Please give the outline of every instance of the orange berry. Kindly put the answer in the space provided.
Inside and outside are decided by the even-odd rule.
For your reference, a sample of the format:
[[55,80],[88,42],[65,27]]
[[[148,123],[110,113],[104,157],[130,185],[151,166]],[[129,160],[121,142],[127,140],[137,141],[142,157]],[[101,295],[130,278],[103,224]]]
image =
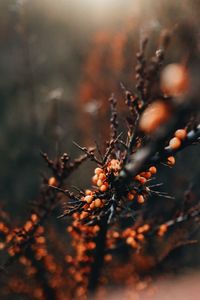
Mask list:
[[102,184],[100,187],[100,190],[101,192],[105,192],[108,188],[108,184],[104,184],[106,183]]
[[137,236],[136,236],[139,241],[143,241],[144,239],[144,235],[140,233],[141,234],[137,234]]
[[141,130],[146,133],[149,134],[155,131],[158,127],[162,125],[168,120],[170,116],[170,112],[169,107],[166,103],[160,100],[158,100],[155,102],[150,104],[145,110],[141,116],[139,124],[140,131]]
[[92,182],[95,186],[97,183],[98,179],[98,175],[94,175],[92,178]]
[[96,175],[100,175],[103,171],[103,169],[102,169],[98,167],[97,167],[94,172]]
[[175,137],[171,139],[169,143],[170,148],[172,148],[174,150],[178,149],[181,145],[181,140],[179,138]]
[[150,229],[150,225],[148,224],[147,224],[143,225],[143,227],[144,231],[148,231]]
[[165,67],[161,74],[161,88],[163,92],[169,95],[176,96],[180,95],[186,91],[188,87],[189,83],[189,80],[188,73],[185,67],[179,64],[169,64],[169,65]]
[[143,226],[142,226],[138,228],[137,231],[139,233],[143,233],[144,231]]
[[33,223],[37,222],[38,218],[39,217],[35,214],[32,214],[31,217],[32,222],[35,222]]
[[156,174],[157,172],[157,168],[154,166],[153,166],[149,168],[149,170],[151,173],[152,174]]
[[166,233],[167,229],[167,225],[166,224],[162,224],[159,228],[158,235],[161,236],[162,236]]
[[89,195],[88,195],[84,198],[84,202],[85,201],[89,204],[92,202],[93,198],[93,196]]
[[92,195],[92,191],[88,189],[85,190],[85,195]]
[[98,198],[94,200],[94,204],[96,208],[102,207],[101,206],[102,202],[101,199]]
[[103,173],[102,172],[99,176],[99,179],[103,181],[106,179],[106,175]]
[[141,176],[140,175],[136,175],[134,178],[134,180],[140,181]]
[[129,192],[128,194],[128,198],[130,201],[134,200],[134,196],[135,197],[133,194]]
[[98,187],[102,186],[103,183],[102,180],[98,179],[97,184]]
[[58,182],[56,178],[54,177],[50,177],[48,181],[48,185],[57,187],[58,186]]
[[176,129],[175,136],[176,137],[180,139],[180,140],[184,140],[185,139],[187,135],[187,131],[184,129],[178,129],[177,131]]
[[143,195],[138,195],[137,199],[138,203],[143,204],[145,200]]
[[112,259],[112,255],[111,254],[107,254],[104,256],[104,260],[107,262],[110,262]]
[[83,211],[80,215],[80,219],[83,219],[87,217],[88,216],[88,212]]
[[31,221],[27,221],[24,226],[25,231],[29,231],[31,228],[32,230],[33,224]]
[[175,160],[174,156],[169,156],[171,157],[168,157],[167,161],[168,165],[174,165],[175,164]]
[[126,239],[126,243],[130,245],[131,245],[134,240],[134,238],[133,237],[129,237]]
[[112,233],[114,234],[112,235],[114,239],[115,238],[119,238],[120,236],[120,234],[116,231]]
[[90,205],[90,209],[93,210],[95,207],[94,200]]
[[147,179],[148,179],[152,176],[151,172],[142,172],[141,175],[143,177]]
[[147,180],[145,177],[140,177],[139,181],[140,181],[141,184],[145,184]]

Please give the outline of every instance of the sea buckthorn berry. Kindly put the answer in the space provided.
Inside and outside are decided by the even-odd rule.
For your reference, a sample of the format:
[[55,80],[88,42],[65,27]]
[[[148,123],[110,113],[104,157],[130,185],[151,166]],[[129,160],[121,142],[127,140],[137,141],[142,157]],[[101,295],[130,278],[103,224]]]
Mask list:
[[147,179],[151,178],[152,175],[151,172],[145,172],[145,176],[143,176]]
[[147,180],[145,177],[140,177],[139,181],[140,181],[141,184],[145,184]]
[[143,241],[144,240],[144,236],[141,232],[140,234],[136,234],[138,235],[136,236],[139,241]]
[[103,181],[106,179],[106,175],[103,173],[102,172],[99,176],[99,179]]
[[101,199],[98,198],[94,200],[94,204],[96,208],[102,207],[101,206],[102,202]]
[[169,65],[165,67],[161,74],[161,88],[163,92],[169,95],[176,96],[178,96],[182,94],[188,89],[189,81],[188,73],[185,67],[179,64],[169,64]]
[[187,135],[187,131],[184,129],[178,129],[177,131],[176,129],[175,136],[176,137],[180,139],[180,140],[184,140],[185,139]]
[[98,179],[98,175],[94,175],[92,178],[92,182],[95,186],[97,183]]
[[54,177],[50,177],[48,181],[48,185],[57,187],[58,186],[58,182],[56,178]]
[[155,131],[158,127],[162,125],[169,119],[170,115],[170,110],[168,105],[164,102],[160,100],[157,100],[157,101],[149,105],[145,110],[141,116],[139,126],[140,130],[141,130],[146,133],[149,134]]
[[85,190],[85,195],[92,195],[92,191],[88,189]]
[[108,188],[108,184],[105,183],[100,186],[100,190],[101,192],[105,192]]
[[88,195],[83,199],[89,204],[92,202],[93,198],[93,196],[89,195]]
[[178,149],[181,145],[181,140],[179,138],[175,137],[171,139],[169,143],[170,148],[172,148],[174,150]]
[[112,259],[112,255],[111,254],[107,254],[104,256],[104,260],[107,262],[110,262]]
[[150,225],[149,224],[145,224],[144,223],[143,228],[145,232],[149,230],[150,229]]
[[36,221],[37,223],[38,218],[39,217],[35,214],[32,214],[31,217],[31,221],[35,223]]
[[131,245],[134,240],[134,238],[129,236],[126,240],[126,243],[130,245],[130,243]]
[[167,159],[168,166],[169,165],[174,165],[175,164],[175,160],[174,156],[169,156]]
[[128,195],[128,199],[131,201],[134,200],[135,196],[131,193],[129,191]]
[[134,180],[140,181],[141,176],[140,175],[136,175],[134,178]]
[[102,180],[98,179],[97,184],[98,187],[102,186],[103,183]]
[[94,172],[96,175],[100,175],[103,171],[103,169],[102,169],[98,167],[97,167]]
[[149,168],[149,170],[151,173],[152,174],[156,174],[157,172],[157,168],[154,166],[153,166]]
[[33,223],[31,221],[27,221],[24,226],[25,231],[29,231],[33,226]]
[[166,232],[168,227],[167,226],[166,224],[162,224],[159,228],[158,234],[159,236],[163,236]]
[[120,235],[116,230],[115,233],[114,231],[112,235],[113,237],[114,238],[119,238],[120,236]]
[[143,204],[145,200],[143,195],[138,195],[137,199],[138,203]]
[[133,237],[129,237],[126,239],[126,243],[134,248],[137,248],[138,244],[137,243]]
[[139,233],[143,233],[144,231],[143,226],[142,226],[138,228],[137,231]]
[[88,217],[88,212],[86,211],[82,211],[81,215],[80,213],[80,218],[81,220]]
[[151,176],[152,175],[151,172],[143,172],[139,175],[147,179],[149,179]]
[[95,207],[94,200],[90,205],[90,209],[93,210]]
[[117,168],[121,165],[120,164],[119,160],[115,159],[112,159],[110,162],[111,167],[113,168]]

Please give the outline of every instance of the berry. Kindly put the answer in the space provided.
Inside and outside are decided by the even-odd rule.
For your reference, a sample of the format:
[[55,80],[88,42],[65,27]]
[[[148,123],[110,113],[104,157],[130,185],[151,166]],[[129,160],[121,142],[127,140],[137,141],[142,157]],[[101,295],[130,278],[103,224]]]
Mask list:
[[105,192],[108,188],[108,184],[105,183],[100,186],[100,190],[101,192]]
[[186,130],[184,129],[178,129],[177,131],[176,129],[175,136],[176,137],[180,139],[180,140],[184,140],[186,138],[187,134]]
[[56,178],[54,177],[50,177],[48,181],[48,185],[57,187],[58,186],[58,182]]
[[128,198],[131,202],[133,200],[135,196],[130,192],[128,194]]
[[170,116],[170,112],[169,107],[167,104],[160,100],[157,100],[157,101],[151,104],[146,108],[141,117],[140,120],[139,126],[140,130],[148,134],[149,134],[155,131],[158,127],[162,125],[168,120]]
[[94,172],[96,175],[101,175],[99,174],[103,173],[103,169],[99,168],[100,167],[97,167]]
[[139,204],[143,204],[145,200],[143,195],[138,195],[137,200]]
[[145,184],[147,180],[146,178],[141,176],[139,180],[141,184]]
[[157,170],[155,166],[153,166],[149,168],[150,173],[152,174],[156,174],[157,172]]
[[169,156],[171,157],[168,157],[167,161],[168,165],[174,165],[175,164],[175,160],[174,156]]
[[159,228],[158,235],[161,236],[162,236],[166,233],[167,229],[167,225],[166,224],[162,224]]
[[98,179],[98,175],[94,175],[92,178],[92,182],[95,186],[97,183]]
[[169,64],[169,65],[165,67],[161,75],[161,88],[163,92],[169,95],[176,96],[178,96],[182,94],[187,90],[189,81],[188,74],[188,73],[184,66],[183,66],[179,64]]
[[175,137],[171,139],[169,143],[170,148],[172,148],[174,150],[178,149],[181,145],[181,140],[179,138]]
[[102,172],[99,176],[99,179],[103,181],[106,179],[106,175],[103,173]]
[[93,198],[91,195],[88,195],[83,199],[89,204],[92,202]]
[[88,189],[86,190],[85,191],[85,195],[92,195],[92,191]]
[[97,208],[101,207],[102,203],[101,199],[98,198],[94,200],[94,204],[96,208]]
[[102,180],[98,179],[97,184],[98,187],[101,187],[103,183]]

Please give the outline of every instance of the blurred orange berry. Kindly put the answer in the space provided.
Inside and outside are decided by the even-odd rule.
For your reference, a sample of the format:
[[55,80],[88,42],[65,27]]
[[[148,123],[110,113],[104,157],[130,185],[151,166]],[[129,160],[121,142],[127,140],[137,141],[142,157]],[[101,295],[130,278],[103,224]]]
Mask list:
[[128,194],[128,198],[130,201],[134,200],[134,196],[135,197],[130,191]]
[[168,120],[170,116],[170,112],[169,107],[167,104],[160,100],[157,100],[157,101],[149,105],[145,110],[142,115],[140,119],[139,126],[140,130],[141,130],[146,133],[150,133],[149,134],[155,131],[158,127],[162,125]]
[[96,175],[100,175],[103,171],[103,169],[102,169],[98,167],[97,167],[94,172]]
[[101,199],[98,198],[94,200],[94,204],[96,208],[102,207],[101,206],[102,202]]
[[181,145],[181,140],[179,138],[175,137],[171,139],[169,143],[170,148],[172,148],[174,150],[178,149]]
[[189,81],[188,73],[185,67],[179,64],[169,64],[169,65],[165,67],[161,74],[161,90],[166,94],[174,96],[178,96],[184,93],[188,89]]
[[178,129],[177,131],[176,129],[175,136],[176,137],[180,139],[180,140],[184,140],[185,139],[187,135],[187,131],[184,129]]
[[85,201],[89,204],[92,202],[93,198],[93,196],[89,195],[88,195],[84,198],[84,202]]
[[100,190],[101,192],[105,192],[108,188],[108,184],[105,183],[100,186]]
[[156,174],[157,172],[157,168],[154,166],[153,166],[149,168],[149,170],[151,173],[152,174]]
[[167,163],[170,165],[174,165],[175,164],[175,160],[174,156],[170,156],[169,158],[168,156]]
[[54,177],[50,177],[48,181],[48,185],[57,187],[58,186],[58,182],[56,178]]
[[137,199],[138,203],[143,204],[145,200],[143,195],[138,195]]
[[92,178],[92,182],[95,186],[97,183],[98,179],[98,175],[94,175]]

